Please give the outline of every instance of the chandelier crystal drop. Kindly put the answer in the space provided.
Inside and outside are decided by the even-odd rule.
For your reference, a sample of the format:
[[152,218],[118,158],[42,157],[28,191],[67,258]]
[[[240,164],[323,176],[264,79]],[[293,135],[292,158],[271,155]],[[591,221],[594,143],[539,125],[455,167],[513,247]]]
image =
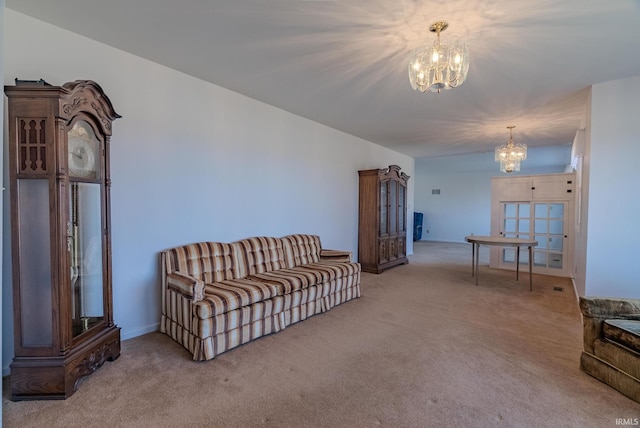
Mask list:
[[441,43],[440,33],[448,28],[448,23],[444,21],[437,21],[430,26],[429,30],[437,34],[436,41],[431,45],[427,45],[416,48],[412,53],[408,68],[410,82],[413,89],[422,92],[430,91],[435,92],[455,88],[463,84],[467,77],[469,66],[469,54],[467,44],[462,40],[456,40],[451,42]]
[[507,127],[510,131],[510,136],[507,144],[503,145],[497,146],[495,150],[495,161],[500,163],[500,171],[508,173],[520,171],[521,162],[527,158],[527,146],[524,144],[514,144],[512,134],[512,130],[516,127],[512,125]]

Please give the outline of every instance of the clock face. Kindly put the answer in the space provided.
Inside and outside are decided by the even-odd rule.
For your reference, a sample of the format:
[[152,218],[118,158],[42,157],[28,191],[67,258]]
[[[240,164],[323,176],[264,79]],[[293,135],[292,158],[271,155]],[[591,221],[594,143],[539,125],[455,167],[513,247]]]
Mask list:
[[93,179],[99,179],[99,160],[98,152],[99,142],[94,133],[90,125],[85,121],[79,119],[68,133],[68,166],[70,175],[74,177]]

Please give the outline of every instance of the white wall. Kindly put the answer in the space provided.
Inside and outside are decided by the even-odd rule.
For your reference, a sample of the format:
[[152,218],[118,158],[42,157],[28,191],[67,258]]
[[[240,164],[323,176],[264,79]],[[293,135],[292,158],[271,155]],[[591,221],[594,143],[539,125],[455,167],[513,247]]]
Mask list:
[[[410,176],[414,175],[414,159],[311,121],[12,11],[5,8],[5,84],[13,84],[13,79],[44,79],[55,86],[77,79],[91,79],[100,84],[122,118],[114,122],[112,142],[112,213],[114,317],[125,339],[156,330],[160,316],[159,251],[170,247],[201,240],[230,241],[257,235],[280,236],[291,233],[311,233],[320,235],[324,247],[348,250],[357,253],[358,170],[398,165]],[[3,321],[3,364],[5,375],[13,354],[11,316]],[[3,304],[5,313],[11,314],[11,288],[8,249],[5,245],[5,269],[3,273]],[[413,180],[409,180],[408,211],[413,211]],[[9,232],[8,217],[5,213],[5,237]],[[413,250],[409,235],[409,254]]]
[[637,244],[640,229],[639,224],[640,201],[638,187],[640,180],[640,170],[637,165],[640,158],[640,130],[638,126],[638,119],[640,112],[640,76],[592,85],[590,159],[589,165],[588,240],[586,255],[586,295],[640,298],[640,284],[637,267],[640,254]]
[[581,123],[581,128],[577,131],[572,148],[572,163],[574,164],[576,172],[576,203],[574,231],[574,275],[573,279],[576,295],[581,296],[585,296],[588,234],[589,179],[591,128],[591,90],[590,88],[584,116]]
[[[481,153],[425,159],[417,159],[415,163],[415,211],[424,213],[422,240],[453,242],[464,242],[464,237],[472,233],[476,235],[489,235],[491,223],[491,177],[505,175],[499,171],[499,166],[494,159],[494,153]],[[528,159],[523,162],[521,171],[512,175],[545,174],[563,172],[565,167],[570,161],[571,145],[532,148],[528,148]],[[440,189],[440,195],[432,195],[432,189]],[[548,165],[551,158],[556,161],[549,166],[541,166]]]

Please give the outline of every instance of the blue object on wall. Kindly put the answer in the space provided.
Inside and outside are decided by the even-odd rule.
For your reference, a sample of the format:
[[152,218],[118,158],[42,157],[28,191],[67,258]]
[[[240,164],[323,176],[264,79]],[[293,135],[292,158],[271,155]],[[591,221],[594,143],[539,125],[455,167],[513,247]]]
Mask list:
[[415,212],[414,213],[414,224],[413,241],[416,241],[421,239],[422,237],[423,219],[423,213]]

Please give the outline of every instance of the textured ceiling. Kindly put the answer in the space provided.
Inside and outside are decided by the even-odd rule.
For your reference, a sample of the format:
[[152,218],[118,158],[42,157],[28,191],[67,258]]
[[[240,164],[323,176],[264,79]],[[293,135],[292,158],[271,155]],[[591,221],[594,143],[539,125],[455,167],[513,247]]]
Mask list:
[[[589,85],[640,75],[640,2],[636,0],[462,0],[434,1],[386,0],[108,0],[6,0],[7,7],[288,111],[417,158],[455,154],[488,152],[508,139],[507,125],[516,125],[514,139],[531,147],[570,144],[586,107]],[[444,18],[450,26],[443,36],[465,37],[470,47],[471,63],[468,80],[461,87],[438,94],[413,92],[408,82],[407,67],[410,50],[425,42],[432,43],[434,35],[427,30],[430,23]]]

